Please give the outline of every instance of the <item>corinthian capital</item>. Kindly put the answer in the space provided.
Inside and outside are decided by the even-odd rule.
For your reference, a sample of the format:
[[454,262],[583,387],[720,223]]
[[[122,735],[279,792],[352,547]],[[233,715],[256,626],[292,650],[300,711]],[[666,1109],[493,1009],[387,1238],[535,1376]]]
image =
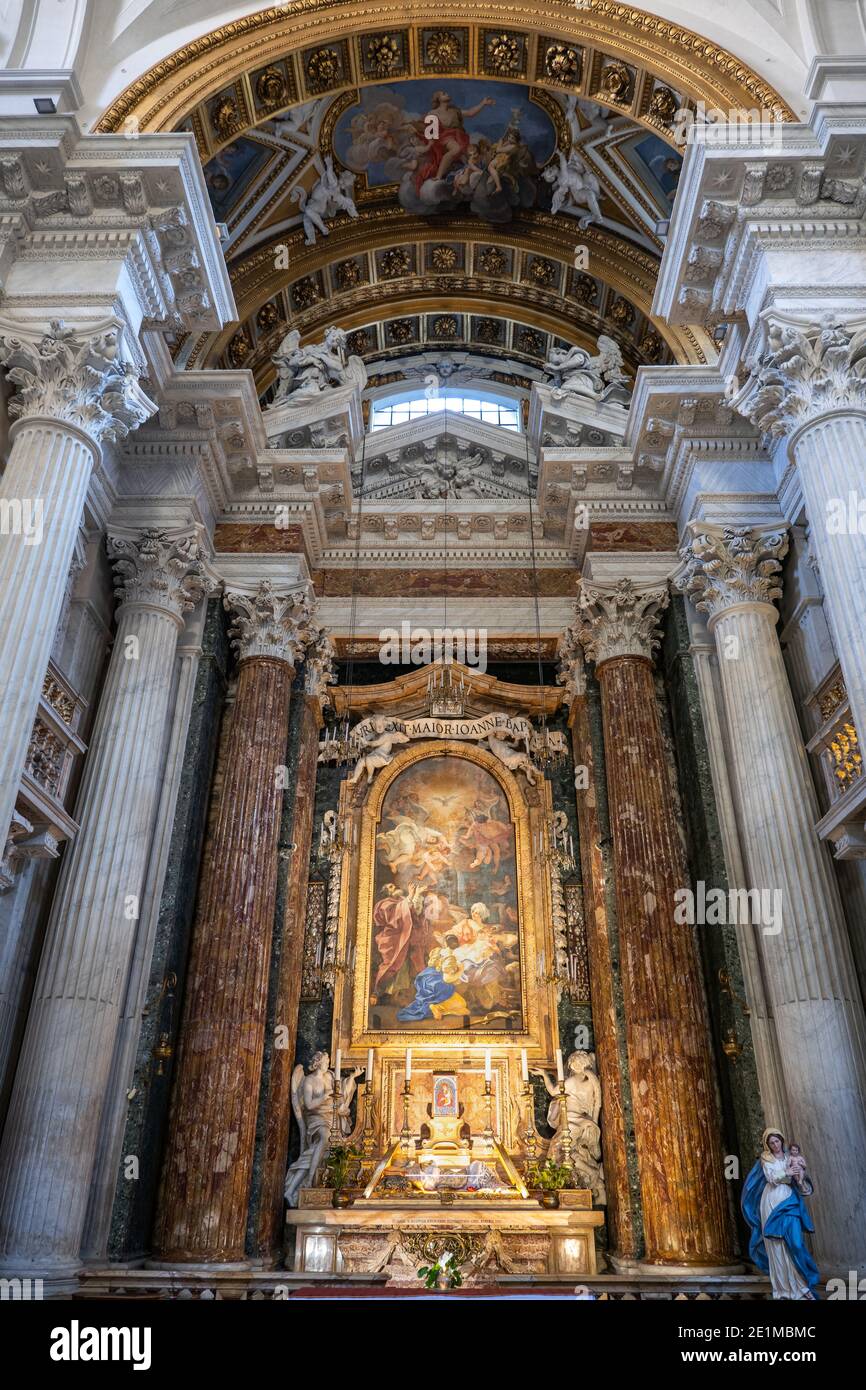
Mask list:
[[120,440],[154,414],[156,406],[140,388],[134,369],[120,358],[118,333],[114,328],[83,339],[59,321],[51,321],[48,331],[39,336],[23,338],[0,336],[0,365],[6,368],[8,380],[19,389],[8,407],[10,415],[20,420],[48,418],[71,424],[86,432],[97,444]]
[[660,642],[659,618],[669,602],[667,588],[638,589],[631,579],[625,578],[614,585],[582,585],[576,605],[577,616],[573,631],[576,639],[582,646],[587,656],[598,665],[615,657],[636,656],[651,659]]
[[778,578],[788,546],[787,534],[783,529],[735,528],[697,524],[690,539],[680,552],[684,564],[671,581],[675,588],[688,596],[699,610],[707,613],[711,619],[732,606],[747,603],[771,604],[783,594]]
[[575,634],[574,628],[568,628],[561,635],[557,649],[558,668],[557,673],[557,682],[565,687],[565,701],[569,704],[574,697],[584,695],[586,687],[586,664],[583,649]]
[[283,661],[294,667],[311,639],[313,627],[313,604],[305,588],[279,593],[270,581],[262,581],[254,593],[227,592],[224,597],[225,608],[234,615],[229,634],[240,661],[254,657],[268,657]]
[[176,537],[155,529],[146,529],[134,535],[111,534],[107,535],[107,549],[115,571],[115,593],[119,604],[135,603],[164,609],[180,622],[184,613],[191,610],[204,596],[213,592],[215,586],[206,574],[197,537],[188,533]]
[[803,425],[828,413],[847,408],[866,410],[866,328],[854,332],[825,317],[820,325],[800,326],[773,324],[769,327],[766,353],[755,364],[751,377],[735,402],[738,410],[760,430],[776,437],[784,437]]

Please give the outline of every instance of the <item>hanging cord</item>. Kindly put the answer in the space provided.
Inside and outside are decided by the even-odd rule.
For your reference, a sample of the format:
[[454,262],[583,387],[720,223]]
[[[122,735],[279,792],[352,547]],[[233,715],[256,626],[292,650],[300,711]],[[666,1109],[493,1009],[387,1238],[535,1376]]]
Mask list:
[[[534,535],[534,520],[530,465],[528,430],[525,435],[526,476],[530,546],[533,587],[534,614],[536,635],[538,681],[540,693],[544,691],[541,644],[541,632],[536,549]],[[547,750],[547,723],[542,694],[542,706],[540,719],[542,740],[542,757],[546,760]],[[537,477],[540,477],[540,460],[538,460]]]
[[[359,500],[356,541],[352,575],[350,610],[350,632],[347,668],[347,701],[345,721],[346,740],[348,744],[353,692],[354,664],[354,650],[357,620],[358,583],[363,515],[365,476],[366,442],[367,433],[364,425],[362,408],[362,443],[359,490]],[[346,760],[342,764],[344,777],[348,771],[349,761],[347,752]]]

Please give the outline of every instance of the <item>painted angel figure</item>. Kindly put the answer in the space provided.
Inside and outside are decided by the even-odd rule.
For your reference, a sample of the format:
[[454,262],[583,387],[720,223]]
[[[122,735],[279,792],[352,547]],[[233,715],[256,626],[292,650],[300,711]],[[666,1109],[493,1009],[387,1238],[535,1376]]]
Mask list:
[[329,1053],[320,1050],[313,1055],[307,1070],[300,1064],[295,1067],[291,1083],[292,1106],[300,1134],[300,1155],[287,1171],[284,1193],[287,1205],[297,1207],[301,1187],[313,1185],[329,1145],[334,1124],[334,1093],[337,1086],[337,1122],[341,1136],[348,1136],[352,1129],[350,1106],[355,1092],[357,1079],[363,1069],[356,1067],[338,1081],[330,1067]]
[[387,766],[394,758],[393,745],[410,742],[408,735],[398,729],[388,726],[392,722],[381,715],[375,715],[371,721],[373,736],[366,739],[362,746],[359,758],[352,775],[347,782],[348,786],[356,785],[366,770],[368,786],[375,773],[379,768]]

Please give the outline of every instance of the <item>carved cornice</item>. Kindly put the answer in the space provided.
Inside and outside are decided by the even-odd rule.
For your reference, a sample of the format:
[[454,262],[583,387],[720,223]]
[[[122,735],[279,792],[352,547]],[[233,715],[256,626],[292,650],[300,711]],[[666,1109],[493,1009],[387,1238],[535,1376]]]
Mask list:
[[651,660],[662,639],[658,621],[670,600],[666,587],[638,589],[631,579],[625,578],[615,584],[605,585],[582,585],[575,607],[576,617],[573,629],[574,639],[582,646],[586,656],[598,666],[616,657],[638,657]]
[[156,406],[139,386],[135,369],[119,355],[119,333],[114,327],[83,339],[73,329],[54,319],[42,335],[0,336],[0,363],[6,370],[8,379],[18,390],[9,404],[9,414],[21,423],[45,418],[70,425],[86,433],[96,445],[120,440],[155,413]]
[[673,586],[691,599],[697,609],[708,614],[710,623],[728,609],[741,604],[772,604],[783,595],[779,577],[782,560],[788,549],[788,537],[784,529],[722,527],[693,522],[691,539],[681,550],[683,566],[672,579]]
[[776,323],[769,326],[766,352],[753,366],[752,376],[733,404],[759,429],[778,439],[829,413],[844,410],[866,411],[866,328],[854,329],[840,325],[832,318],[825,318],[821,323],[801,327]]
[[106,538],[107,551],[114,568],[115,594],[119,605],[134,604],[165,610],[181,624],[183,615],[214,590],[214,583],[207,575],[202,561],[199,540],[195,534],[174,535],[154,529],[147,529],[133,535],[109,533]]
[[[251,75],[273,62],[288,61],[282,99],[267,110],[271,116],[323,90],[335,92],[376,75],[394,80],[435,75],[423,61],[423,26],[458,27],[466,37],[465,51],[443,70],[457,74],[492,76],[561,88],[558,71],[546,64],[547,49],[561,39],[578,45],[576,70],[568,75],[568,87],[587,97],[597,96],[670,136],[666,127],[651,114],[652,74],[689,97],[719,107],[766,108],[785,120],[795,119],[791,110],[774,89],[738,58],[695,32],[615,0],[588,0],[579,7],[554,2],[522,7],[489,2],[474,6],[470,25],[465,7],[426,0],[406,0],[396,25],[393,6],[357,0],[296,0],[232,21],[174,51],[117,96],[95,128],[100,131],[171,129],[207,98],[234,84],[236,93],[231,121],[200,136],[221,145],[241,134],[261,114]],[[367,71],[363,34],[399,31],[402,54],[398,67],[380,73]],[[522,54],[514,70],[497,67],[480,35],[485,26],[503,26]],[[637,74],[623,91],[600,91],[600,63],[586,60],[596,53],[624,60]],[[321,64],[314,71],[309,49],[329,43],[336,53],[323,88]]]
[[240,661],[263,657],[282,661],[294,668],[312,637],[321,631],[313,622],[314,605],[306,588],[280,593],[270,581],[264,580],[253,593],[225,592],[224,607],[234,617],[228,633]]

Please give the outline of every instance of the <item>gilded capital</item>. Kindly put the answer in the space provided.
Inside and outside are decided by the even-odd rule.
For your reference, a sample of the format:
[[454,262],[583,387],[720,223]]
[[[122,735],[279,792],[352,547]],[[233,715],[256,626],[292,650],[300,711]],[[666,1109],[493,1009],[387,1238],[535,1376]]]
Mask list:
[[691,539],[680,551],[683,565],[671,581],[676,589],[689,597],[699,611],[706,612],[711,620],[735,605],[750,603],[771,604],[783,594],[780,582],[781,560],[788,550],[788,538],[785,529],[737,528],[694,524]]
[[114,568],[115,595],[120,605],[133,603],[164,609],[181,623],[184,613],[190,611],[204,597],[213,591],[214,585],[207,575],[202,561],[200,543],[194,533],[174,535],[155,529],[146,529],[134,535],[110,533],[107,537],[107,549]]
[[253,593],[226,592],[223,603],[234,619],[228,633],[240,661],[256,657],[268,657],[285,662],[294,668],[311,639],[314,606],[305,587],[280,593],[270,581],[264,580]]
[[565,687],[565,700],[568,705],[573,699],[584,695],[586,688],[586,662],[583,649],[572,627],[565,630],[560,637],[557,649],[557,682]]
[[48,418],[72,425],[87,433],[96,445],[121,440],[155,413],[157,407],[141,388],[134,368],[120,356],[118,331],[114,328],[83,338],[60,321],[52,321],[42,336],[0,336],[0,365],[6,368],[7,378],[18,390],[9,405],[10,417],[23,421]]
[[651,659],[661,640],[658,620],[670,601],[666,587],[638,589],[631,579],[623,578],[615,584],[599,585],[582,584],[576,604],[576,619],[573,629],[576,641],[580,643],[587,657],[598,665],[616,657],[629,656]]
[[866,328],[848,329],[827,316],[820,324],[801,326],[770,323],[766,351],[753,365],[752,375],[733,403],[758,429],[775,437],[785,437],[800,427],[829,413],[845,409],[866,410]]

